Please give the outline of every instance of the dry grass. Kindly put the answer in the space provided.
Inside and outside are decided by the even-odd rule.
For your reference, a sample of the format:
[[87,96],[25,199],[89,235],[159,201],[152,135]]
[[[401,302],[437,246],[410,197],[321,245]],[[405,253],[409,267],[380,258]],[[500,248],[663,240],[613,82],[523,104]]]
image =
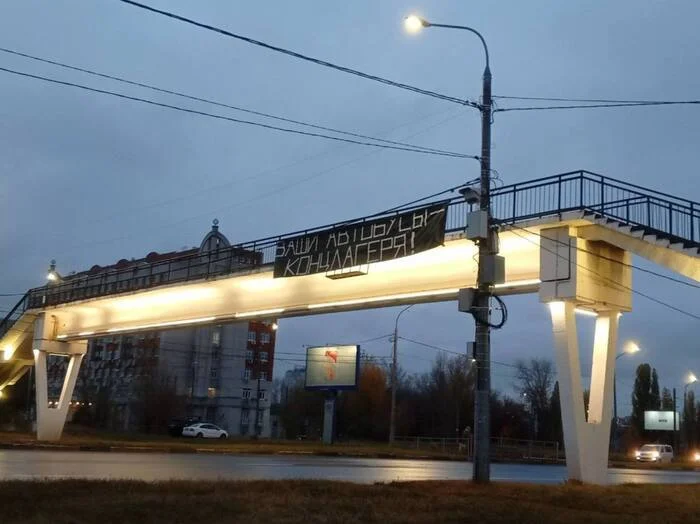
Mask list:
[[481,486],[465,482],[427,482],[368,485],[314,481],[194,482],[149,483],[126,481],[67,481],[0,482],[0,520],[3,524],[20,523],[82,524],[87,523],[222,523],[226,522],[265,523],[425,523],[469,522],[506,524],[513,523],[635,523],[698,523],[700,512],[700,485],[634,485],[607,487],[573,485],[547,486],[504,484]]
[[198,452],[215,452],[235,454],[305,454],[373,458],[424,458],[454,460],[465,460],[464,455],[453,454],[434,449],[415,449],[396,447],[389,447],[387,443],[367,442],[338,443],[328,447],[317,441],[286,441],[239,439],[230,439],[224,440],[175,438],[163,435],[116,434],[105,433],[83,434],[64,433],[60,441],[53,443],[37,442],[34,435],[23,433],[0,432],[0,447],[13,447],[31,449],[48,447],[52,449],[110,451]]

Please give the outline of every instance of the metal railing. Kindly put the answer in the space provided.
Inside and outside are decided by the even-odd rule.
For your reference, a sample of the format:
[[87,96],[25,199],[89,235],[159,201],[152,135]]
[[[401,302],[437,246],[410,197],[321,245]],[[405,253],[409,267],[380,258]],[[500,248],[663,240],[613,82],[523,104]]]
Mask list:
[[[695,202],[613,179],[587,171],[576,171],[496,188],[491,193],[492,214],[496,223],[501,225],[561,215],[566,212],[580,210],[608,218],[664,236],[673,241],[700,247],[700,204]],[[379,214],[248,242],[206,253],[197,253],[151,262],[146,259],[137,263],[125,263],[125,267],[107,271],[86,272],[66,278],[64,282],[30,290],[0,325],[0,335],[5,333],[24,310],[135,291],[194,280],[204,280],[248,271],[274,262],[277,243],[299,235],[310,234],[343,225],[356,224],[417,209],[426,204],[398,209],[390,213]],[[467,215],[471,208],[460,196],[440,201],[448,205],[446,233],[460,231],[465,228]]]
[[28,308],[29,298],[29,292],[27,292],[6,316],[0,323],[0,338],[4,337],[7,332],[9,332],[22,315]]
[[[500,437],[491,437],[490,452],[493,459],[501,460],[551,462],[556,462],[564,460],[564,452],[559,442],[504,438]],[[473,437],[458,438],[440,437],[401,436],[395,438],[395,446],[413,449],[420,449],[462,455],[468,460],[473,457]]]

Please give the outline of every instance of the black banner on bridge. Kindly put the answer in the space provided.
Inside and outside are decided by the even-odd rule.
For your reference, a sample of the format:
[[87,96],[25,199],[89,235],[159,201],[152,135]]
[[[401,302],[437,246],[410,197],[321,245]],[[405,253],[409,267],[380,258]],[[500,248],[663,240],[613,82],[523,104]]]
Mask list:
[[447,204],[437,204],[374,220],[337,226],[326,230],[281,240],[277,243],[274,270],[274,278],[299,276],[348,269],[373,263],[392,260],[422,252],[443,244],[444,240],[447,210]]

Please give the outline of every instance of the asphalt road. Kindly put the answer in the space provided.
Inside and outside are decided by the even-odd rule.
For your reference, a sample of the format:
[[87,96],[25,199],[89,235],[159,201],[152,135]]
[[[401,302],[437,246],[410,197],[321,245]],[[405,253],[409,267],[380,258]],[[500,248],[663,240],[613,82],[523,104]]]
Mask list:
[[[372,459],[288,455],[260,456],[241,455],[92,452],[0,450],[0,480],[19,480],[49,478],[135,479],[149,481],[179,479],[225,479],[236,480],[273,479],[312,479],[341,480],[362,483],[420,480],[469,480],[472,473],[472,463],[424,460]],[[549,465],[492,464],[492,480],[548,484],[563,482],[566,477],[565,466]],[[700,482],[700,472],[690,472],[620,469],[611,469],[609,473],[611,483],[689,483]]]

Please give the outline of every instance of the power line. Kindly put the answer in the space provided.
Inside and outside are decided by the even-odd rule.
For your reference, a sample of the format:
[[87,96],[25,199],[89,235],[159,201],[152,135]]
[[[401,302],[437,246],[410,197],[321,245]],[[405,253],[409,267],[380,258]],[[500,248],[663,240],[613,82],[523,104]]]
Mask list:
[[346,67],[312,57],[287,49],[269,44],[252,38],[241,35],[170,12],[158,9],[151,6],[130,0],[119,0],[120,2],[152,12],[173,19],[254,45],[299,59],[363,78],[398,88],[466,106],[480,108],[479,104],[468,100],[464,100],[432,91],[401,83]]
[[700,104],[700,100],[689,100],[685,101],[667,101],[649,102],[627,103],[606,103],[600,104],[578,105],[541,106],[501,108],[494,109],[493,113],[500,112],[549,110],[570,109],[612,108],[629,107],[673,105],[696,105]]
[[586,253],[597,258],[629,268],[633,269],[680,284],[693,288],[700,289],[700,285],[682,280],[674,277],[662,274],[652,270],[640,267],[636,265],[627,263],[577,246],[572,246],[568,243],[549,237],[544,237],[541,233],[524,228],[513,223],[511,223],[507,226],[519,229],[528,233],[554,242],[580,252]]
[[443,150],[379,138],[320,125],[284,117],[221,102],[176,91],[126,79],[118,76],[102,73],[92,70],[63,63],[54,60],[42,58],[6,48],[0,47],[0,52],[6,53],[53,65],[67,69],[77,71],[131,85],[192,100],[230,109],[267,118],[349,136],[395,145],[443,153],[450,153]]
[[[433,349],[435,350],[452,354],[459,356],[466,356],[466,351],[462,353],[446,349],[441,347],[411,339],[399,336],[398,338],[418,345]],[[516,365],[500,361],[492,360],[489,363],[518,369],[520,368]]]
[[[611,104],[615,103],[624,104],[638,104],[661,103],[665,103],[668,101],[648,100],[632,100],[610,99],[597,99],[575,98],[563,98],[541,97],[508,96],[503,95],[492,95],[492,98],[500,99],[523,100],[539,101],[560,102],[570,102],[593,103],[602,103]],[[677,101],[669,101],[672,102],[679,102]]]
[[[610,278],[606,277],[595,271],[581,264],[577,263],[575,265],[589,272],[598,277],[598,280],[607,281],[618,287],[629,291],[668,308],[697,320],[700,320],[700,316],[690,312],[686,311],[661,300],[622,284]],[[555,251],[544,247],[525,236],[519,234],[515,231],[511,231],[517,236],[540,247],[541,248],[568,262],[571,262],[569,258]]]
[[153,100],[132,96],[117,92],[90,87],[84,85],[18,71],[7,68],[0,67],[0,71],[64,86],[72,87],[88,91],[107,95],[191,114],[208,117],[220,120],[294,134],[331,140],[359,145],[418,153],[457,158],[466,158],[479,160],[479,156],[467,155],[451,152],[439,152],[411,147],[395,146],[387,144],[374,143],[344,138],[318,133],[283,127],[226,116],[160,102]]

